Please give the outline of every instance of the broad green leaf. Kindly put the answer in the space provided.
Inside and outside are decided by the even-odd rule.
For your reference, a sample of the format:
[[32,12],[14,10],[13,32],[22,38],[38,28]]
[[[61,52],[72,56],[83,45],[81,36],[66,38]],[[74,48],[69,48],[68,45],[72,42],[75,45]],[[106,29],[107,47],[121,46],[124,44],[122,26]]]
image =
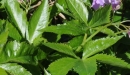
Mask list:
[[5,5],[6,12],[8,13],[9,18],[13,25],[15,25],[15,27],[17,27],[22,35],[24,37],[25,37],[25,33],[26,33],[28,28],[28,24],[26,16],[26,14],[20,7],[18,1],[14,0],[6,0]]
[[0,74],[3,75],[9,75],[7,73],[4,69],[0,68]]
[[130,64],[129,64],[123,60],[119,58],[114,57],[109,55],[103,54],[98,54],[94,56],[93,56],[97,61],[102,63],[109,64],[110,65],[119,67],[124,68],[130,69]]
[[33,14],[33,15],[30,20],[29,23],[29,27],[28,31],[29,29],[29,33],[27,37],[27,38],[30,43],[33,43],[34,39],[36,38],[44,32],[42,30],[48,25],[49,17],[49,9],[48,0],[43,0],[41,4]]
[[37,64],[37,60],[34,54],[34,50],[33,46],[31,46],[28,44],[24,42],[20,43],[16,41],[11,42],[7,43],[6,47],[4,48],[0,56],[0,63],[12,62],[23,63],[36,65]]
[[80,60],[77,62],[76,63],[73,69],[75,70],[73,71],[75,71],[80,75],[95,75],[96,71],[97,71],[97,67],[96,60],[92,58],[87,58],[89,59],[81,60]]
[[79,0],[66,0],[68,7],[72,14],[73,14],[74,18],[78,19],[85,23],[87,25],[88,16],[88,12],[87,8],[84,4],[83,1]]
[[8,25],[9,32],[9,36],[15,40],[16,40],[20,41],[22,38],[22,37],[16,28],[10,23],[6,24]]
[[59,59],[49,65],[48,69],[52,75],[66,75],[67,74],[69,70],[71,70],[73,66],[74,66],[77,61],[77,59],[69,58],[63,58]]
[[[112,36],[116,36],[115,32],[112,30],[108,28],[105,28],[100,31],[101,32],[108,35]],[[97,27],[96,30],[98,30],[102,27]]]
[[77,57],[72,50],[72,49],[69,45],[60,43],[44,43],[44,45],[57,51],[63,53],[77,58]]
[[7,63],[5,64],[0,64],[0,67],[5,70],[11,75],[33,75],[31,73],[21,66],[15,63]]
[[114,37],[108,37],[95,40],[90,41],[85,44],[83,54],[83,59],[88,57],[92,55],[102,51],[116,43],[118,40],[122,38],[122,36],[118,36]]
[[89,26],[93,27],[105,24],[105,23],[109,23],[110,22],[110,18],[111,6],[109,5],[110,6],[106,6],[96,11],[95,12],[90,22],[89,21]]
[[85,33],[86,32],[85,27],[81,25],[69,24],[60,24],[62,25],[54,26],[49,26],[44,29],[45,32],[50,32],[58,34],[62,35],[61,34],[77,35],[80,35]]

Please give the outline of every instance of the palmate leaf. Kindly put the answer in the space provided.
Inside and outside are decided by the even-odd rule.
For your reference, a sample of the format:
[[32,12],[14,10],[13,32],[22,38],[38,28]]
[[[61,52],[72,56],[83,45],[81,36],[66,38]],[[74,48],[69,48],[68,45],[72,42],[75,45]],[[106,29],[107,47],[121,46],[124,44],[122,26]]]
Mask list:
[[74,66],[77,61],[77,59],[75,59],[67,57],[68,58],[62,58],[57,60],[49,65],[48,69],[52,75],[66,75],[67,74],[69,70],[71,70],[73,66]]
[[98,54],[94,56],[93,56],[97,61],[102,63],[109,64],[110,65],[119,67],[124,68],[130,69],[130,64],[129,64],[123,60],[119,58],[114,57],[109,55],[103,54]]
[[33,75],[31,73],[21,66],[15,63],[7,63],[5,64],[0,64],[0,67],[5,70],[11,75]]
[[60,43],[44,43],[44,45],[57,51],[63,53],[77,58],[77,57],[72,50],[72,49],[69,45]]
[[28,28],[29,32],[27,38],[30,43],[33,43],[34,39],[36,38],[44,32],[42,30],[48,25],[49,15],[50,14],[49,9],[48,0],[43,0],[41,4],[38,8],[33,14],[33,15],[30,20],[29,23],[29,30]]
[[83,54],[83,59],[84,59],[92,55],[102,51],[114,44],[120,39],[123,37],[121,36],[117,36],[115,37],[111,37],[103,38],[95,40],[90,41],[85,44]]
[[96,11],[95,12],[90,22],[89,21],[89,26],[93,27],[97,26],[107,23],[111,22],[110,21],[110,16],[111,6],[109,5],[106,6]]
[[89,59],[81,60],[80,60],[77,62],[76,63],[73,69],[75,70],[73,71],[75,71],[80,75],[95,75],[96,71],[97,71],[97,67],[96,60],[92,58],[87,58]]
[[34,54],[34,50],[33,46],[31,46],[24,42],[20,43],[16,41],[11,42],[7,43],[6,47],[5,47],[1,53],[0,58],[0,63],[13,62],[21,63],[30,64],[36,65],[37,64],[37,60]]
[[75,35],[73,36],[84,34],[86,31],[84,26],[72,24],[64,24],[66,25],[63,24],[56,26],[49,26],[44,29],[45,32],[50,32],[58,34],[62,35],[60,34],[64,34]]
[[88,16],[88,12],[87,8],[84,4],[83,1],[79,0],[66,0],[69,10],[70,10],[74,17],[75,18],[82,21],[83,22],[87,25]]
[[28,28],[28,24],[26,16],[26,13],[21,9],[17,0],[6,0],[5,5],[6,12],[8,13],[9,18],[13,25],[15,25],[19,30],[23,37],[25,37],[25,33],[26,33]]

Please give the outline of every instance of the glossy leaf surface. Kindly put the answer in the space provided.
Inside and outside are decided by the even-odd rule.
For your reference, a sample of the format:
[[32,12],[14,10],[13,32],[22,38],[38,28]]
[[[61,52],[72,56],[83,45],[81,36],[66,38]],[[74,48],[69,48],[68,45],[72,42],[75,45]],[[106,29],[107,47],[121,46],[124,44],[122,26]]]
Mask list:
[[29,23],[29,33],[27,37],[28,41],[31,43],[33,43],[34,39],[36,38],[44,32],[42,30],[48,25],[49,17],[49,9],[48,0],[43,0],[41,4],[33,14],[33,15],[30,20]]

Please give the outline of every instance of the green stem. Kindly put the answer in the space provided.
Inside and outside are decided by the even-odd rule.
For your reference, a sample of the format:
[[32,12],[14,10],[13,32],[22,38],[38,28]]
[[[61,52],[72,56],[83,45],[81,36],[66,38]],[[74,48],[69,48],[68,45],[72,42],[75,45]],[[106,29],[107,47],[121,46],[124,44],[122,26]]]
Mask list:
[[[81,45],[76,49],[76,53],[80,52],[82,47],[90,40],[98,33],[103,29],[113,24],[110,23],[102,27],[89,37],[86,39],[83,39],[83,41]],[[86,38],[86,33],[84,37],[85,38]]]

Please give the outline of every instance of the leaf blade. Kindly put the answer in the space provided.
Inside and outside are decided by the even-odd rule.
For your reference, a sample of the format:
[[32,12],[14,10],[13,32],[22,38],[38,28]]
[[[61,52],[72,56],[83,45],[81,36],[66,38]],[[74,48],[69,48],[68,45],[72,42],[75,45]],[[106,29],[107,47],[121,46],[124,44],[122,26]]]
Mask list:
[[[71,12],[72,12],[76,19],[80,19],[81,20],[87,25],[88,15],[88,11],[84,4],[81,0],[66,0],[66,1]],[[82,13],[81,14],[81,12],[82,12]]]
[[98,39],[98,40],[87,42],[85,46],[84,45],[83,58],[84,59],[92,55],[104,50],[109,47],[115,43],[120,39],[123,37],[121,36],[118,36],[114,37],[110,38],[110,37]]
[[7,12],[9,17],[11,20],[10,21],[18,28],[21,33],[24,38],[25,36],[26,31],[27,33],[28,24],[26,16],[26,14],[20,7],[18,2],[13,0],[6,0],[5,5],[6,12]]
[[49,9],[48,0],[43,0],[41,4],[38,8],[34,13],[29,22],[30,26],[29,24],[29,33],[28,37],[27,37],[29,42],[32,43],[33,43],[34,39],[38,36],[42,34],[43,31],[42,30],[48,25],[49,15]]
[[71,68],[72,70],[72,68],[77,60],[72,58],[66,57],[68,58],[63,58],[59,59],[54,62],[50,64],[48,69],[52,75],[66,75]]

